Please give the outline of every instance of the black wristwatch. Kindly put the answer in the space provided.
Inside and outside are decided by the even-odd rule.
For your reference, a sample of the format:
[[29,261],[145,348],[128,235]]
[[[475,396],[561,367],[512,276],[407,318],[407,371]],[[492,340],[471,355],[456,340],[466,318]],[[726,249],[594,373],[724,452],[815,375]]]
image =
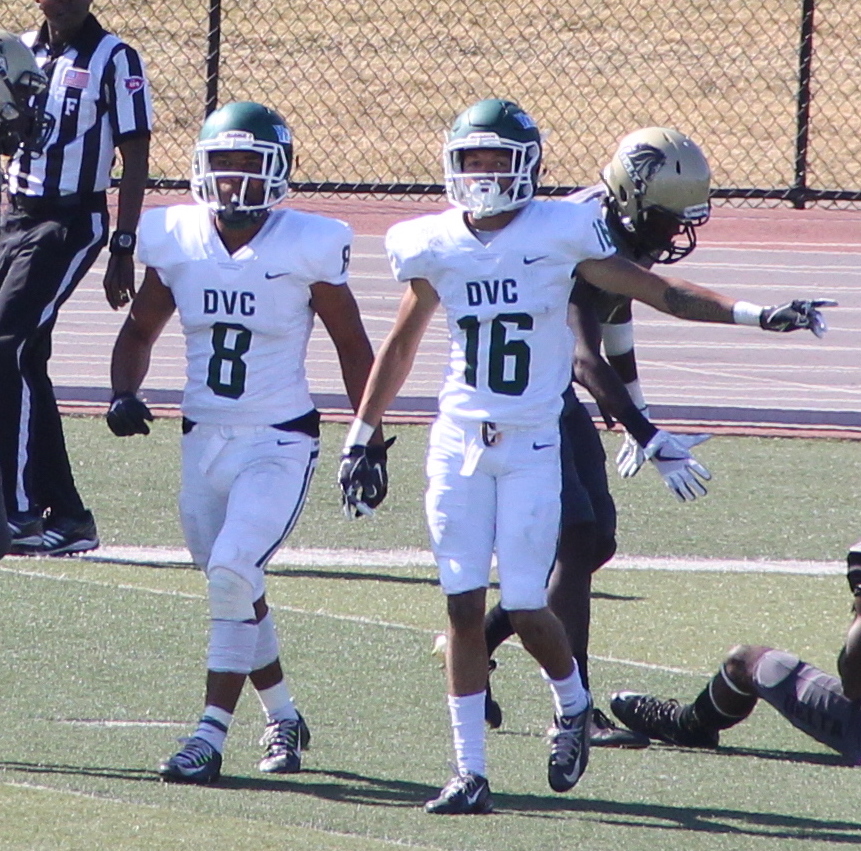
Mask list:
[[117,230],[111,236],[109,244],[109,252],[114,255],[133,255],[136,244],[136,236],[134,232]]

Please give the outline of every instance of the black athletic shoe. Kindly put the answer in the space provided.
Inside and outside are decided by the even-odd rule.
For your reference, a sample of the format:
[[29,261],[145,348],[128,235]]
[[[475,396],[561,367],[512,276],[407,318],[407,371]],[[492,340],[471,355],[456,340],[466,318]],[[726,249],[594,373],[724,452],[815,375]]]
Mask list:
[[93,514],[87,511],[78,518],[54,518],[49,516],[46,522],[41,547],[38,552],[43,555],[65,555],[92,550],[100,546]]
[[492,812],[493,804],[487,779],[480,775],[471,773],[457,775],[451,779],[441,791],[438,797],[425,803],[425,811],[429,813],[454,815],[467,814],[484,814]]
[[265,748],[264,755],[258,766],[261,772],[283,774],[300,772],[301,766],[300,725],[299,719],[290,719],[269,723],[259,743]]
[[22,514],[8,518],[8,527],[11,539],[9,554],[14,555],[34,555],[40,553],[43,542],[43,521],[41,517],[33,514]]
[[627,692],[617,692],[612,696],[610,707],[615,716],[633,730],[654,739],[679,746],[712,749],[717,748],[719,743],[719,732],[701,727],[690,729],[682,726],[679,720],[683,707],[674,699],[662,701],[650,695]]
[[222,755],[207,741],[198,737],[191,737],[185,743],[181,750],[164,762],[160,764],[158,772],[163,781],[169,782],[205,785],[219,781],[222,762]]
[[597,747],[636,749],[649,747],[650,741],[648,736],[638,732],[620,727],[611,720],[599,708],[593,708],[592,720],[590,730],[590,747]]
[[555,717],[553,726],[549,731],[551,749],[548,765],[548,783],[553,790],[560,793],[568,791],[575,786],[585,771],[588,764],[590,743],[589,731],[592,712],[592,701],[590,696],[588,706],[578,715]]
[[498,702],[493,699],[490,684],[490,674],[496,670],[497,664],[495,660],[490,659],[489,662],[484,711],[486,724],[492,729],[496,729],[500,727],[502,723],[503,717],[501,708]]

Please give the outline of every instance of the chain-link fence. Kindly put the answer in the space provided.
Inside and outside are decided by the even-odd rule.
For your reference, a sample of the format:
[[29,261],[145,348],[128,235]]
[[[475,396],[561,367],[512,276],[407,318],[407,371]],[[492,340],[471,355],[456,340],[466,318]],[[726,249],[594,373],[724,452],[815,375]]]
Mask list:
[[[440,139],[456,113],[479,97],[498,96],[514,99],[532,113],[547,136],[544,191],[556,192],[594,182],[620,137],[641,126],[663,124],[686,132],[701,144],[713,167],[716,196],[756,203],[777,199],[795,204],[861,202],[861,50],[861,5],[853,0],[602,0],[523,0],[467,4],[446,0],[301,0],[287,5],[270,0],[95,0],[93,10],[102,23],[135,45],[144,55],[152,83],[157,121],[151,172],[156,185],[185,186],[192,145],[202,119],[213,107],[232,100],[256,99],[281,111],[295,132],[298,160],[292,176],[297,189],[354,192],[438,192],[441,188]],[[37,5],[19,0],[5,27],[21,31],[37,24]]]

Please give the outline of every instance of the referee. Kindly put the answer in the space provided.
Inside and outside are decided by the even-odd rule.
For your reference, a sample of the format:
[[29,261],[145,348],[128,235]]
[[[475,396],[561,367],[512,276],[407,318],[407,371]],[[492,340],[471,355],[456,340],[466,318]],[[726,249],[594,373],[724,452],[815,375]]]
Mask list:
[[[51,335],[59,310],[107,243],[111,252],[104,281],[107,301],[114,310],[128,302],[134,292],[133,249],[148,171],[152,110],[143,64],[137,52],[104,29],[90,12],[91,0],[36,0],[45,19],[40,29],[22,37],[51,83],[42,97],[45,111],[55,121],[42,153],[21,145],[13,153],[8,168],[9,208],[0,232],[0,471],[12,553],[54,555],[86,551],[99,546],[96,525],[76,489],[63,437],[62,426],[47,367],[51,351]],[[122,163],[116,228],[110,238],[106,194],[117,148]]]

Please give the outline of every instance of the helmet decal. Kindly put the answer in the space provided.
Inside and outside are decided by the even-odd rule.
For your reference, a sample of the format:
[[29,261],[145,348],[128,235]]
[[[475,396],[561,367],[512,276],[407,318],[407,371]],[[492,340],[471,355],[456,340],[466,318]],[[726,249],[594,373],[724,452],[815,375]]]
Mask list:
[[619,150],[619,159],[639,194],[645,193],[650,182],[666,163],[666,155],[656,147],[648,144],[638,144],[626,150]]
[[695,229],[707,221],[710,214],[710,168],[701,150],[690,138],[675,130],[661,127],[647,127],[630,133],[621,140],[613,157],[600,175],[608,191],[607,202],[608,214],[619,227],[621,233],[636,257],[647,257],[657,263],[672,263],[689,254],[696,244]]

